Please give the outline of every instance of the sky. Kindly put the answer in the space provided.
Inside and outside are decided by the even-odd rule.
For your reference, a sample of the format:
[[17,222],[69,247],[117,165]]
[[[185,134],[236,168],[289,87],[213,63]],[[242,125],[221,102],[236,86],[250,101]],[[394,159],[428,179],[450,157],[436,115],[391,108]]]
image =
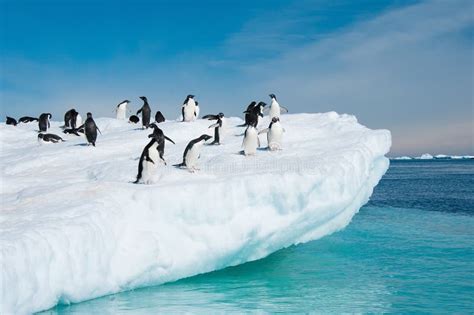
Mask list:
[[180,1],[0,0],[0,121],[6,117],[37,116],[45,111],[53,114],[53,120],[61,120],[68,109],[75,108],[84,115],[89,111],[96,117],[114,116],[115,106],[124,99],[132,100],[131,108],[136,111],[142,104],[138,96],[147,96],[154,111],[161,110],[167,119],[177,119],[186,94],[194,94],[201,105],[201,114],[223,112],[228,116],[243,116],[242,111],[253,100],[270,102],[269,93],[276,94],[280,103],[292,113],[333,111],[356,115],[359,122],[373,129],[390,129],[393,142],[390,156],[432,154],[474,154],[474,2],[469,0],[431,1],[396,0],[342,0]]

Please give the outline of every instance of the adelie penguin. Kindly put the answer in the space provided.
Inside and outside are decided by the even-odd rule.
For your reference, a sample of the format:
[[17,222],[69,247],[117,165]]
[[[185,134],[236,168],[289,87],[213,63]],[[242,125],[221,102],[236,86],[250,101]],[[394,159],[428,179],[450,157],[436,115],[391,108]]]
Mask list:
[[277,117],[273,117],[269,127],[259,132],[258,134],[267,133],[267,137],[268,149],[272,151],[279,150],[281,150],[282,146],[282,140],[283,134],[286,130],[281,126],[280,119]]
[[155,122],[158,123],[165,122],[165,118],[161,112],[162,111],[157,111],[155,115]]
[[142,113],[142,125],[144,129],[148,128],[149,124],[150,124],[151,110],[146,97],[145,96],[141,96],[140,99],[143,100],[144,103],[142,107],[137,111],[136,115]]
[[86,136],[88,143],[88,144],[92,144],[95,148],[95,145],[97,137],[97,130],[101,133],[94,120],[91,113],[89,111],[87,114],[87,118],[83,125],[77,128],[78,129],[84,128],[84,132]]
[[247,110],[243,112],[246,114],[245,119],[245,124],[239,125],[239,127],[249,126],[253,126],[256,128],[258,124],[259,120],[259,117],[263,117],[263,110],[266,105],[267,104],[263,102],[259,102],[259,103],[255,105],[253,101],[247,108]]
[[209,145],[220,144],[221,135],[221,131],[223,126],[224,113],[220,113],[216,115],[206,115],[201,118],[211,120],[216,120],[217,122],[208,127],[210,128],[214,128],[214,139],[212,143]]
[[17,123],[16,119],[15,119],[11,117],[6,116],[6,125],[11,125],[16,126],[17,124]]
[[140,121],[139,117],[135,115],[131,115],[129,118],[129,123],[133,123],[136,124]]
[[38,126],[39,124],[39,131],[42,132],[46,132],[49,127],[50,129],[50,120],[52,117],[53,116],[49,113],[42,113],[39,117]]
[[182,121],[184,122],[188,122],[196,120],[199,113],[199,108],[196,101],[194,99],[195,95],[188,95],[183,103],[182,108]]
[[46,133],[46,134],[41,133],[39,134],[38,135],[38,141],[43,142],[45,142],[56,143],[65,141],[60,136],[53,134]]
[[173,166],[180,167],[185,167],[191,172],[198,170],[197,166],[197,162],[200,156],[200,150],[203,144],[208,140],[212,138],[211,136],[204,134],[198,138],[194,139],[188,143],[185,149],[183,156],[183,162],[179,164]]
[[279,105],[279,104],[275,95],[276,94],[269,94],[269,95],[271,99],[271,104],[269,108],[269,115],[270,119],[274,118],[275,117],[279,118],[280,116],[280,114],[286,113],[289,111],[284,107]]
[[82,118],[78,112],[73,108],[66,112],[64,118],[64,128],[70,128],[74,129],[78,126],[82,124]]
[[242,141],[243,154],[247,156],[250,155],[255,155],[258,147],[260,147],[260,144],[256,127],[256,124],[251,124],[253,125],[249,125],[245,131],[244,136],[243,143]]
[[31,122],[38,121],[38,118],[28,116],[24,116],[20,118],[18,122],[23,123],[27,123]]
[[127,119],[126,118],[127,108],[127,105],[131,102],[128,100],[124,100],[117,105],[116,110],[116,119],[123,120]]
[[166,166],[166,162],[163,157],[164,153],[165,143],[165,139],[175,144],[175,142],[166,136],[160,128],[154,124],[149,125],[154,128],[153,133],[148,136],[151,140],[145,147],[142,152],[139,163],[138,168],[138,172],[135,183],[139,183],[142,182],[146,184],[150,182],[157,164],[161,160]]

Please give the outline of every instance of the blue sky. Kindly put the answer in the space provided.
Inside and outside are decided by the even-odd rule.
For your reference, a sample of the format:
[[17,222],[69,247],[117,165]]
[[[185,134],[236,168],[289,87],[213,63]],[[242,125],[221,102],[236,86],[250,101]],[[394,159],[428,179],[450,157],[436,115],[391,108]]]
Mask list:
[[389,1],[323,1],[317,0],[271,1],[45,1],[0,0],[0,50],[1,54],[0,89],[1,116],[38,115],[43,112],[51,112],[59,121],[67,109],[74,107],[82,112],[91,111],[96,116],[111,116],[115,105],[123,99],[130,99],[132,108],[137,109],[141,104],[138,96],[147,95],[154,110],[160,109],[169,120],[176,118],[185,95],[196,94],[204,114],[222,111],[227,115],[240,115],[244,107],[253,99],[268,101],[268,93],[275,93],[281,102],[293,112],[323,112],[332,110],[356,115],[360,122],[371,128],[386,128],[392,131],[393,141],[392,155],[431,153],[474,154],[473,65],[474,8],[472,1]]

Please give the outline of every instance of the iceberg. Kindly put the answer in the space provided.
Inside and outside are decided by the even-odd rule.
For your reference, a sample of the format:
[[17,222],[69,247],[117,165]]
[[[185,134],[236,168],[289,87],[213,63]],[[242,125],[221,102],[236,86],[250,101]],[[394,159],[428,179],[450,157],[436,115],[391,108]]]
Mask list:
[[415,159],[428,160],[434,159],[434,158],[431,154],[425,153],[418,157],[415,157]]
[[[151,131],[139,129],[123,120],[100,118],[95,120],[102,132],[95,147],[87,146],[84,136],[64,135],[66,142],[57,144],[38,144],[35,124],[13,126],[0,124],[1,164],[1,209],[0,224],[1,262],[0,314],[27,314],[51,308],[59,303],[74,303],[135,288],[156,285],[262,258],[282,248],[317,239],[344,228],[367,201],[389,165],[387,154],[391,145],[391,136],[388,130],[371,130],[359,124],[354,116],[331,112],[319,114],[297,114],[281,116],[282,124],[286,130],[281,151],[258,150],[256,156],[246,157],[240,154],[243,128],[234,127],[243,121],[238,118],[226,118],[226,134],[220,146],[202,146],[199,170],[196,174],[169,166],[158,166],[151,185],[132,184],[137,172],[138,159]],[[167,121],[159,126],[177,145],[166,144],[164,156],[169,165],[181,162],[186,143],[204,133],[213,134],[208,121],[198,120],[190,123]],[[50,133],[61,134],[60,122],[52,122]],[[268,127],[266,116],[258,128]],[[266,147],[266,139],[261,137],[262,147]]]
[[395,160],[412,160],[412,158],[408,156],[400,156],[402,157],[398,157],[392,158]]

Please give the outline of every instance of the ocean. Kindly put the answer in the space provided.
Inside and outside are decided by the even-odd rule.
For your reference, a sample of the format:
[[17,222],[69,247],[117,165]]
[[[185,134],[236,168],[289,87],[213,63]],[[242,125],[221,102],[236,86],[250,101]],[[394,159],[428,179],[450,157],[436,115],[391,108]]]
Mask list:
[[472,313],[474,309],[474,160],[438,160],[412,161],[392,161],[389,170],[376,188],[369,203],[359,211],[347,228],[318,240],[281,250],[263,259],[158,286],[139,289],[70,305],[60,305],[41,314],[119,314],[192,313],[264,312],[303,313],[313,312],[398,313],[424,312],[429,313]]

